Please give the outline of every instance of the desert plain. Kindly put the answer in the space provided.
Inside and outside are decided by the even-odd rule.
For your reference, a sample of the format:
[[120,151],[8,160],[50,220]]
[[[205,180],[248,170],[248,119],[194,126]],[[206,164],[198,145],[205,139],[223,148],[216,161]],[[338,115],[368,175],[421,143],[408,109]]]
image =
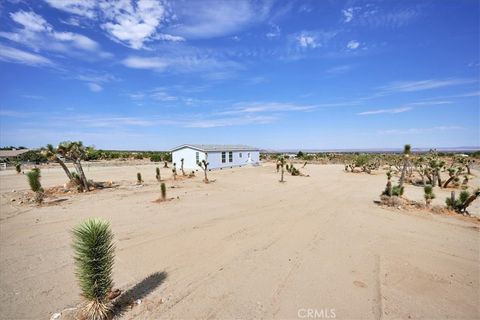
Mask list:
[[[72,312],[82,301],[75,278],[71,244],[71,229],[87,218],[96,217],[108,220],[115,235],[116,257],[114,272],[115,288],[121,289],[133,302],[118,310],[117,317],[125,319],[250,319],[254,318],[295,319],[320,318],[355,319],[480,319],[480,238],[478,218],[473,218],[385,208],[375,203],[386,183],[385,173],[367,174],[344,173],[342,165],[308,165],[303,170],[311,177],[294,177],[286,174],[286,183],[280,183],[274,164],[265,163],[261,166],[228,169],[208,172],[214,183],[204,184],[200,170],[194,178],[181,178],[173,182],[170,169],[162,169],[170,201],[155,203],[160,193],[159,184],[155,179],[155,164],[112,166],[85,166],[87,177],[96,181],[114,181],[119,187],[78,194],[58,195],[56,199],[39,207],[29,203],[19,203],[19,195],[29,191],[26,177],[11,170],[0,172],[0,319],[49,319],[54,313],[61,313],[59,319],[71,318]],[[45,188],[64,185],[65,175],[60,168],[42,169],[42,183]],[[404,197],[423,202],[423,188],[407,184]],[[450,190],[436,189],[433,204],[442,205]],[[480,206],[478,200],[468,209],[472,215],[480,216]],[[479,186],[480,171],[475,170],[470,185]],[[144,185],[136,185],[136,172],[142,172]]]

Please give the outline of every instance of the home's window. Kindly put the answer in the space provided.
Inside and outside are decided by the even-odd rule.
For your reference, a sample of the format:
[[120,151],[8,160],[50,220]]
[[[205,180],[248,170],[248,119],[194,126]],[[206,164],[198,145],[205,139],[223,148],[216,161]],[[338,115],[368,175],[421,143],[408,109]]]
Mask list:
[[196,152],[196,163],[200,162],[199,161],[199,152]]
[[233,162],[233,152],[229,152],[229,162]]
[[221,156],[222,160],[222,163],[225,163],[226,161],[226,152],[222,152]]
[[239,158],[242,158],[242,153],[239,153]]

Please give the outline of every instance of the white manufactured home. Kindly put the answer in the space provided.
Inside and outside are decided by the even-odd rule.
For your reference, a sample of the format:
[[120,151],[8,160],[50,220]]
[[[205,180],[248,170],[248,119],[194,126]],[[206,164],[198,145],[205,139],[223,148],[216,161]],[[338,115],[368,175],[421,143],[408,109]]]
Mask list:
[[180,168],[181,159],[184,158],[184,169],[199,169],[198,164],[199,161],[206,160],[209,164],[209,169],[215,169],[228,168],[249,165],[258,165],[260,161],[259,149],[243,145],[214,145],[192,144],[185,144],[172,149],[172,162],[177,164],[177,168]]

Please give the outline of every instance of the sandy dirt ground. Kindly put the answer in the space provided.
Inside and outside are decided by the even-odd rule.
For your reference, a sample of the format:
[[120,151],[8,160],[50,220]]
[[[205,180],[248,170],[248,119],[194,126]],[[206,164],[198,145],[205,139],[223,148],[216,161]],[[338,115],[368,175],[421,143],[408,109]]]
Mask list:
[[[480,319],[479,289],[480,243],[478,222],[454,217],[381,208],[374,203],[386,182],[384,172],[377,175],[344,173],[340,165],[309,165],[303,170],[311,177],[286,177],[287,183],[281,184],[272,164],[267,166],[212,171],[209,176],[217,181],[207,185],[202,183],[200,171],[194,179],[166,181],[171,202],[153,203],[159,197],[159,186],[155,179],[154,165],[86,168],[87,177],[98,181],[114,180],[120,184],[119,188],[61,197],[64,201],[41,207],[9,201],[12,197],[28,189],[26,177],[10,171],[0,173],[0,319],[49,319],[52,314],[81,303],[74,275],[70,230],[89,216],[110,220],[116,241],[115,285],[141,301],[140,305],[120,311],[123,319],[146,319],[169,318],[196,319],[271,318],[282,319],[335,318],[344,319]],[[64,172],[54,168],[41,171],[44,187],[64,184]],[[423,188],[407,185],[405,197],[422,202]],[[442,204],[449,191],[436,191],[435,204]],[[141,172],[145,181],[144,187],[135,186],[136,172]],[[470,212],[480,214],[478,199]],[[163,170],[163,175],[170,177],[172,172]],[[471,184],[480,185],[476,177]]]

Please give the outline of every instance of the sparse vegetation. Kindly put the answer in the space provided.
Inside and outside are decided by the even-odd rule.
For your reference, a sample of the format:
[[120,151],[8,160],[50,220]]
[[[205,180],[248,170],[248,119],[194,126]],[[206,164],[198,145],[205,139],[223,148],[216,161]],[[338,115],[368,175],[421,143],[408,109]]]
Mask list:
[[[403,165],[399,182],[399,186],[401,189],[403,189],[404,182],[405,180],[405,176],[407,172],[407,169],[409,165],[409,159],[411,152],[411,145],[407,144],[404,146],[403,155]],[[402,190],[402,194],[403,194],[403,190]],[[393,193],[393,188],[392,191]]]
[[113,286],[112,273],[114,262],[114,253],[113,234],[110,229],[109,223],[96,219],[89,219],[77,227],[73,231],[73,246],[74,252],[75,272],[82,296],[86,299],[86,303],[82,311],[85,319],[100,320],[110,319],[111,315],[112,305],[108,298]]
[[166,199],[166,187],[165,183],[162,182],[160,185],[161,193],[161,197],[162,201],[165,201]]
[[16,163],[15,165],[15,169],[18,175],[19,174],[21,173],[21,165],[20,163]]
[[174,181],[175,179],[176,181],[177,175],[176,163],[173,163],[172,173]]
[[158,167],[156,167],[156,180],[160,182],[161,180],[161,175],[160,168]]
[[446,198],[446,203],[447,207],[460,213],[467,213],[467,209],[474,200],[479,196],[480,196],[480,188],[476,190],[471,195],[468,191],[464,191],[460,192],[459,198],[456,198],[455,191],[451,191],[451,196],[448,198]]
[[39,204],[43,202],[44,196],[44,191],[41,185],[40,178],[41,178],[40,169],[36,168],[34,168],[29,172],[27,173],[27,177],[29,185],[32,191],[35,192],[35,201]]
[[280,182],[285,182],[284,177],[285,158],[283,157],[281,157],[278,159],[278,163],[280,167],[281,171],[281,175]]
[[207,172],[209,163],[205,160],[200,160],[202,161],[197,162],[197,164],[204,172],[204,182],[207,183],[209,182],[209,180],[207,176]]
[[433,188],[431,185],[428,185],[424,186],[424,196],[427,208],[429,205],[430,207],[431,201],[435,198],[435,194],[433,192]]
[[184,158],[181,158],[181,171],[183,176],[184,176],[186,175],[184,169]]
[[143,183],[142,176],[140,172],[137,172],[137,184],[139,185]]

